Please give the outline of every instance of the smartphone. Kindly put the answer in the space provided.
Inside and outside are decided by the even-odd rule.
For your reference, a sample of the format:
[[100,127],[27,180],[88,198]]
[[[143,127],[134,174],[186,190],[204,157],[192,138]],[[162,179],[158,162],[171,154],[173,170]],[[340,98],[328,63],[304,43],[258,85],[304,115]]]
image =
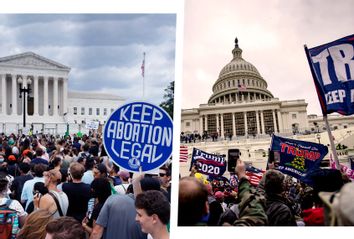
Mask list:
[[235,172],[235,168],[237,164],[237,160],[239,159],[240,154],[240,150],[238,149],[229,149],[228,152],[228,163],[227,167],[229,172]]

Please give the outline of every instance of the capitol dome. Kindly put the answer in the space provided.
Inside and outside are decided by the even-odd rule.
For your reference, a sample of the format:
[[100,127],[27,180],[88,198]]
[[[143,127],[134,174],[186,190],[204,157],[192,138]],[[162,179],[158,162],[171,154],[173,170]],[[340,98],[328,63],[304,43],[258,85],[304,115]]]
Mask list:
[[221,103],[226,104],[246,101],[267,100],[274,98],[270,91],[267,90],[267,83],[262,77],[254,65],[248,62],[242,58],[242,49],[238,45],[238,40],[236,37],[235,42],[235,47],[232,52],[233,58],[230,63],[224,66],[220,72],[219,76],[217,80],[213,86],[213,93],[208,102],[210,104]]

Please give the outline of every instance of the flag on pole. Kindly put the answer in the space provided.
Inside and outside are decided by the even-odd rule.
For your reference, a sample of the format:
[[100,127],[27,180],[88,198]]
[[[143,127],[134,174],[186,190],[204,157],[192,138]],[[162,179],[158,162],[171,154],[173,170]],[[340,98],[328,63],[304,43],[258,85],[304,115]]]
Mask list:
[[239,91],[243,91],[246,90],[246,86],[242,84],[238,84],[238,89]]
[[280,155],[280,161],[277,169],[282,172],[298,179],[303,180],[310,172],[319,168],[322,160],[328,152],[327,146],[320,144],[281,137],[274,135],[272,135],[271,150]]
[[188,146],[184,145],[180,145],[180,162],[187,162],[188,160]]
[[141,67],[142,74],[141,72],[143,78],[145,74],[145,51],[143,54],[143,59]]
[[354,34],[349,36],[348,36],[323,45],[308,49],[305,44],[305,51],[313,78],[323,114],[326,115],[335,112],[337,112],[343,115],[350,115],[354,114],[354,38]]

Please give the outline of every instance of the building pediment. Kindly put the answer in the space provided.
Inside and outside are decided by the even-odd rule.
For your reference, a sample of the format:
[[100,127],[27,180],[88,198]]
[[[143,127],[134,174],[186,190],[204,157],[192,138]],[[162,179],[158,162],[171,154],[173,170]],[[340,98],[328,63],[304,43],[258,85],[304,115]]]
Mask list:
[[70,71],[70,68],[66,66],[54,61],[41,56],[36,54],[32,52],[28,52],[24,53],[0,58],[0,65],[7,66],[29,67],[45,68],[49,69],[66,70]]

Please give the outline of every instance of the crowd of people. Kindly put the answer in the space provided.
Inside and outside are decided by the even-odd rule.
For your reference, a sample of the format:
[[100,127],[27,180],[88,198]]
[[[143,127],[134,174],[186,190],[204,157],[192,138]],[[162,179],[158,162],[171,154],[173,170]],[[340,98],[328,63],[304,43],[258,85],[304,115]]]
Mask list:
[[206,177],[192,168],[190,176],[181,178],[179,184],[178,226],[185,226],[301,226],[337,226],[354,225],[354,208],[351,201],[354,197],[354,183],[337,169],[319,169],[312,172],[304,180],[300,181],[277,170],[273,162],[268,165],[269,167],[257,185],[251,184],[246,172],[246,165],[240,158],[236,164],[234,181],[224,178]]
[[171,161],[160,167],[158,175],[138,173],[132,173],[121,169],[108,157],[103,145],[101,136],[97,134],[79,136],[27,135],[10,135],[0,134],[0,217],[11,218],[5,225],[0,225],[7,230],[0,230],[0,238],[36,239],[53,238],[77,239],[96,238],[125,238],[139,239],[147,238],[162,239],[169,238],[170,205],[171,185]]

